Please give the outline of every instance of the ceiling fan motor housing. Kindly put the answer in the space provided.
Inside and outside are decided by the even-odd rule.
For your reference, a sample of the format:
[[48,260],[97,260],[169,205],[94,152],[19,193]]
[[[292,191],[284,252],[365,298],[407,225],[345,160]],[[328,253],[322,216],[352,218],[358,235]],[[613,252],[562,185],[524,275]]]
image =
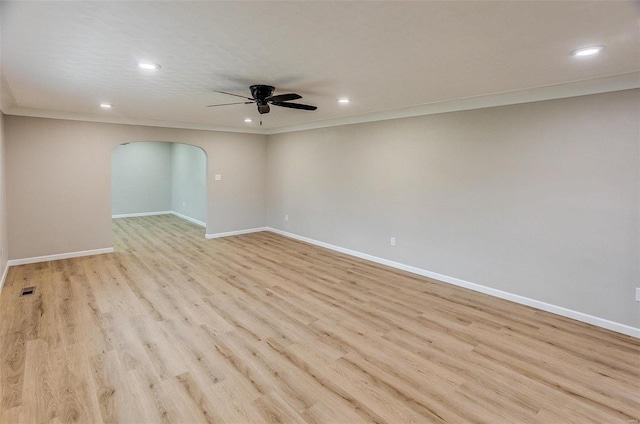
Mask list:
[[251,93],[254,99],[255,99],[262,103],[267,104],[265,99],[272,96],[275,89],[275,87],[267,85],[251,85],[250,88]]

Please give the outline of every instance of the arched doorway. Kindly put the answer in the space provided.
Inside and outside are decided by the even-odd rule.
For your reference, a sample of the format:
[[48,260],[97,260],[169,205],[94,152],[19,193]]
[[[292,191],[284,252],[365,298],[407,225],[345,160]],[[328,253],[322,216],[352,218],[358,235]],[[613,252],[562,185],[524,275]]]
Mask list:
[[172,214],[206,228],[207,212],[207,157],[203,149],[187,144],[159,141],[139,141],[118,145],[112,150],[111,163],[111,195],[112,217],[117,218],[166,214]]

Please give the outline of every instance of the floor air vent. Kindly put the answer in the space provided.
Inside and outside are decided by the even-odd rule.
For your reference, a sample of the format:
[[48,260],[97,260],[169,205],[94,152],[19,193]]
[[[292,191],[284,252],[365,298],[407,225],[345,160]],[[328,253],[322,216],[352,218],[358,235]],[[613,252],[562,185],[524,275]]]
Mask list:
[[26,296],[34,294],[36,287],[34,286],[30,287],[27,287],[22,289],[20,293],[20,297]]

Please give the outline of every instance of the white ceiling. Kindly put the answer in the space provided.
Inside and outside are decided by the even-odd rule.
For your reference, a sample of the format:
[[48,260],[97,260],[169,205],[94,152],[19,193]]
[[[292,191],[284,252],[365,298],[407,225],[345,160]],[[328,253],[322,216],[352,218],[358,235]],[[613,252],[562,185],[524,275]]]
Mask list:
[[[327,2],[247,2],[75,1],[1,2],[2,110],[8,114],[183,127],[269,133],[402,116],[640,87],[640,8],[637,1],[557,1]],[[205,108],[209,104],[233,102],[240,99],[213,92],[219,89],[249,96],[248,85],[258,83],[276,85],[276,93],[296,92],[304,96],[299,102],[319,106],[315,113],[274,107],[261,126],[255,104]],[[577,58],[568,54],[578,47],[603,43],[607,48],[597,57]],[[140,60],[161,64],[159,71],[145,72],[135,66]],[[341,96],[353,99],[349,106],[336,103]],[[101,110],[100,102],[113,103],[112,110]],[[242,121],[248,116],[255,120],[249,125]]]

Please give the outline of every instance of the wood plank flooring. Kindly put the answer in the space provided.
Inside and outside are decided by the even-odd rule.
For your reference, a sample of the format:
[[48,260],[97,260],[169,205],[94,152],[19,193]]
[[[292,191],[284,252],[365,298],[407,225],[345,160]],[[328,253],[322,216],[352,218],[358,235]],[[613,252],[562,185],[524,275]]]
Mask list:
[[[205,241],[201,228],[171,215],[113,220],[116,253],[12,267],[0,298],[0,422],[5,423],[579,423],[637,423],[640,418],[640,340],[505,301],[329,251],[266,232]],[[21,288],[36,285],[35,295],[19,297]]]

